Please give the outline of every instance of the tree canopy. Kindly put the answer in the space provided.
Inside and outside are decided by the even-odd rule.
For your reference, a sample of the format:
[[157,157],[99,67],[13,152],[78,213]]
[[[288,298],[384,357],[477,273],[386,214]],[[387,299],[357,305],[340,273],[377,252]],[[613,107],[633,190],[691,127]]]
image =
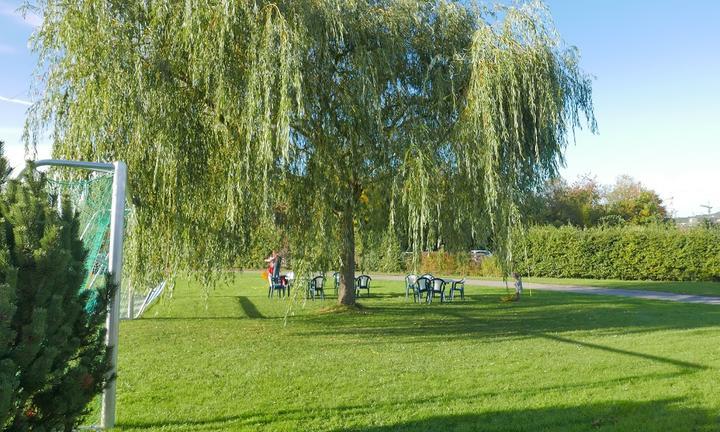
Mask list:
[[93,160],[122,159],[128,163],[132,213],[126,257],[133,279],[139,281],[187,270],[211,274],[247,252],[259,232],[281,232],[299,273],[339,265],[342,269],[341,303],[354,303],[351,281],[354,273],[356,236],[372,231],[406,232],[416,253],[429,245],[452,242],[452,236],[493,235],[499,256],[508,257],[514,227],[521,223],[520,205],[527,195],[557,173],[570,133],[585,121],[594,130],[590,79],[580,70],[577,50],[564,44],[555,31],[549,12],[538,2],[516,7],[488,8],[453,0],[387,0],[187,1],[184,8],[168,1],[100,2],[40,0],[36,5],[46,18],[33,40],[41,61],[43,100],[35,106],[28,128],[30,138],[45,126],[52,129],[56,157]]

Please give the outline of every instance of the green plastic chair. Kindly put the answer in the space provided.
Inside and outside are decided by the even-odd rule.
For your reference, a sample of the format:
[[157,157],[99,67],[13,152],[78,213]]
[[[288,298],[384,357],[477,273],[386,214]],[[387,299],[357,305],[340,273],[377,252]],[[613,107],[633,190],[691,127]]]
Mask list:
[[367,275],[359,275],[355,280],[355,293],[356,297],[360,297],[360,290],[367,290],[367,295],[369,298],[369,294],[371,277]]
[[425,293],[427,302],[431,288],[431,279],[426,276],[422,276],[417,279],[415,286],[415,300],[419,303],[422,297],[422,294]]
[[417,275],[413,274],[408,274],[405,279],[406,283],[406,301],[409,297],[410,292],[414,293],[413,294],[413,299],[415,302],[416,296],[416,285],[418,277]]
[[440,278],[434,278],[431,280],[430,289],[427,298],[427,302],[431,303],[433,299],[435,294],[439,294],[441,303],[445,301],[445,289],[446,283],[444,279]]
[[455,291],[459,291],[460,293],[461,300],[464,300],[464,288],[465,280],[464,278],[461,280],[453,281],[450,288],[449,297],[450,301],[454,301],[454,295]]
[[321,275],[313,278],[309,281],[308,290],[308,296],[314,301],[316,297],[319,293],[320,298],[324,300],[324,285],[325,277]]

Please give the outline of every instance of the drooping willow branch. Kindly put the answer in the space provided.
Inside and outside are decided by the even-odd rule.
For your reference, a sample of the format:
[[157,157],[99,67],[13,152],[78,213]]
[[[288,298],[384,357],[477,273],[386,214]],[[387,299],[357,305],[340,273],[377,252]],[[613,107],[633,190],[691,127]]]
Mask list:
[[29,138],[47,126],[53,131],[55,156],[91,160],[123,159],[128,162],[134,215],[129,228],[128,262],[135,281],[151,281],[166,272],[194,271],[212,275],[251,252],[251,246],[270,231],[282,232],[299,268],[314,269],[350,264],[339,260],[348,229],[395,234],[416,252],[466,237],[492,236],[501,255],[506,257],[514,227],[523,221],[517,206],[527,192],[556,173],[570,132],[585,120],[594,129],[590,82],[578,67],[578,54],[562,44],[543,5],[539,3],[504,9],[495,16],[465,2],[445,0],[372,2],[367,0],[188,1],[183,9],[171,2],[96,2],[43,0],[36,4],[46,18],[33,40],[41,61],[40,103],[34,107],[27,129]]

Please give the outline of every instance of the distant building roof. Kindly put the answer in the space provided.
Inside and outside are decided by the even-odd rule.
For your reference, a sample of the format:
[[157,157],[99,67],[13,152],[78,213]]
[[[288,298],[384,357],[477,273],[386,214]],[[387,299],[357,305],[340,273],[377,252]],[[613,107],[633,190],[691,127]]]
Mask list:
[[679,226],[692,226],[700,223],[704,220],[710,220],[716,223],[720,223],[720,212],[716,212],[709,214],[702,214],[693,216],[685,217],[680,217],[674,218],[675,223]]

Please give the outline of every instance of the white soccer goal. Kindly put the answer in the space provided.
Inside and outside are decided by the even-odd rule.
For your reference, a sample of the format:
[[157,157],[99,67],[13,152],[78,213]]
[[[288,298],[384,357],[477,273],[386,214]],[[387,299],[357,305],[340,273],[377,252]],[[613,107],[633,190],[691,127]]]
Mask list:
[[[124,162],[105,163],[50,159],[34,161],[31,166],[35,169],[43,167],[53,167],[63,169],[90,170],[91,174],[79,180],[67,180],[67,176],[48,176],[48,185],[50,190],[69,197],[80,216],[81,230],[81,238],[89,252],[85,267],[87,272],[85,288],[90,290],[107,271],[113,274],[115,286],[119,287],[111,302],[106,323],[106,344],[111,347],[111,374],[117,374],[117,361],[121,295],[122,277],[122,258],[124,231],[125,199],[127,168]],[[115,423],[116,399],[116,384],[114,379],[103,392],[100,424],[100,428],[113,428]]]

